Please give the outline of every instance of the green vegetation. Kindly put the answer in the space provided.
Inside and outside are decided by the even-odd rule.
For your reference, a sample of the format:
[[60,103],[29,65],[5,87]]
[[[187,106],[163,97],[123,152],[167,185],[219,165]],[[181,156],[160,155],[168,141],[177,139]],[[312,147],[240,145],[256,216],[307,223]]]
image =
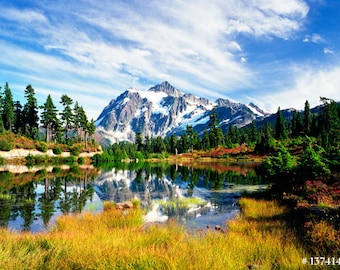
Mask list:
[[307,254],[297,242],[293,232],[289,228],[282,218],[288,210],[274,202],[258,201],[242,198],[241,203],[243,210],[243,215],[228,224],[228,232],[224,233],[220,231],[204,231],[191,234],[176,225],[142,227],[142,212],[138,207],[125,211],[109,208],[102,213],[96,215],[88,213],[72,216],[63,216],[58,219],[55,229],[48,233],[36,234],[19,234],[2,230],[0,236],[0,268],[15,269],[142,269],[245,269],[259,267],[265,269],[309,269],[300,262]]
[[[89,122],[82,106],[75,102],[74,108],[70,108],[73,104],[73,100],[65,94],[63,94],[60,102],[64,108],[62,112],[59,113],[50,95],[47,96],[46,101],[42,106],[38,106],[38,101],[35,96],[35,89],[29,84],[24,91],[24,96],[27,102],[22,106],[18,100],[14,102],[11,90],[6,82],[3,93],[0,86],[0,135],[7,135],[0,139],[0,151],[9,151],[15,148],[34,149],[29,146],[36,142],[36,149],[45,153],[49,149],[54,148],[50,145],[63,144],[70,146],[77,143],[84,143],[84,148],[88,149],[88,140],[94,134],[95,128],[93,119]],[[27,140],[21,139],[23,145],[17,145],[14,141],[24,136]],[[73,155],[77,155],[82,149],[75,145]],[[6,136],[12,133],[16,135],[15,139],[10,135],[6,140]],[[39,117],[39,109],[41,109],[41,113]],[[91,145],[95,144],[93,139]]]
[[[239,129],[231,125],[224,133],[219,125],[218,114],[214,109],[210,116],[209,130],[204,130],[200,137],[192,126],[188,125],[182,136],[178,136],[172,135],[164,138],[158,137],[151,138],[147,135],[143,136],[140,132],[136,134],[135,142],[123,142],[115,143],[105,149],[104,153],[100,156],[97,156],[93,159],[95,163],[109,162],[125,160],[139,160],[156,158],[161,159],[167,159],[172,155],[177,158],[188,157],[194,158],[205,157],[211,157],[226,158],[232,160],[237,160],[236,155],[240,155],[244,157],[250,155],[264,156],[273,154],[276,155],[280,152],[284,151],[289,151],[295,156],[299,154],[300,149],[304,147],[309,138],[313,139],[312,147],[319,146],[325,151],[325,155],[339,151],[340,111],[340,107],[335,101],[325,98],[321,98],[323,106],[317,114],[311,113],[308,101],[306,101],[303,116],[300,112],[295,111],[292,119],[285,119],[280,108],[277,110],[275,127],[268,121],[262,126],[256,126],[256,122],[253,122],[247,127]],[[338,156],[333,154],[332,158],[327,159],[336,161],[333,167],[339,165]],[[286,150],[284,150],[278,143],[279,141]],[[225,149],[230,149],[230,151],[225,151]],[[238,151],[233,151],[233,149],[238,149]],[[221,153],[216,153],[218,149]]]

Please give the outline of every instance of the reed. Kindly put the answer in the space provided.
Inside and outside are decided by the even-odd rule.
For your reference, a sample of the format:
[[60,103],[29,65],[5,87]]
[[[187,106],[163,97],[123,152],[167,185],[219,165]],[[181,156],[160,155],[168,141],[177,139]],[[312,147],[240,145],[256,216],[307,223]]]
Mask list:
[[146,226],[142,225],[142,211],[139,207],[122,212],[123,211],[112,208],[99,214],[86,213],[79,215],[71,215],[60,217],[54,229],[47,233],[34,234],[10,232],[4,228],[0,232],[0,269],[249,269],[247,266],[262,269],[309,269],[301,263],[302,258],[307,256],[295,239],[293,232],[289,230],[284,221],[280,217],[287,211],[273,202],[259,201],[247,199],[241,199],[243,214],[236,219],[228,223],[227,232],[215,231],[202,231],[194,233],[189,233],[175,223],[159,226],[154,225]]

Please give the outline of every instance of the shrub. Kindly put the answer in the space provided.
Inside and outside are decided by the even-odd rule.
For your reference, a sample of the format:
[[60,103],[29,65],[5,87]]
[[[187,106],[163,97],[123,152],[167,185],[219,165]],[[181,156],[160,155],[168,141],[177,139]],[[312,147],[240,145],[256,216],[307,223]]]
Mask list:
[[56,155],[60,155],[62,152],[61,148],[57,146],[56,145],[53,149],[53,153]]
[[73,156],[79,156],[80,153],[83,147],[82,145],[76,145],[74,146],[70,149],[72,157]]
[[134,207],[135,208],[139,208],[141,204],[141,201],[138,199],[132,199],[131,201]]
[[84,164],[85,162],[85,158],[83,157],[79,157],[78,160],[78,164]]
[[305,228],[307,232],[308,241],[310,242],[313,251],[327,255],[327,254],[332,255],[340,252],[340,236],[337,231],[333,226],[329,224],[325,221],[322,220],[318,222],[305,222]]
[[37,150],[45,153],[46,151],[47,153],[48,148],[45,142],[41,142],[37,144],[36,147]]
[[13,143],[3,140],[1,141],[0,142],[0,151],[9,151],[13,149]]

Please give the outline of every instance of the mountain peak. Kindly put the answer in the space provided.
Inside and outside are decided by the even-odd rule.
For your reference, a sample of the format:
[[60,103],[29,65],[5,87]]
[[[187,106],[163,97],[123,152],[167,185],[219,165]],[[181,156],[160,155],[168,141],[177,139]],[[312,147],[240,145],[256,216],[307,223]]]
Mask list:
[[149,91],[158,92],[163,92],[168,94],[172,96],[178,96],[182,95],[182,93],[174,87],[167,81],[165,81],[160,84],[154,86],[149,89]]

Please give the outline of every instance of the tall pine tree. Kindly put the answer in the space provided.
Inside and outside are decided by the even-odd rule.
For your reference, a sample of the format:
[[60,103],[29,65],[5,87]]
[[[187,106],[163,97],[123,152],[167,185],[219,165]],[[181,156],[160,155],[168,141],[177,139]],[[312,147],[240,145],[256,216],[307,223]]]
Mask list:
[[23,108],[20,102],[21,101],[15,101],[14,104],[14,115],[15,113],[14,124],[13,129],[14,133],[19,134],[23,132],[23,113],[22,108]]
[[291,129],[292,133],[292,136],[295,137],[299,135],[300,135],[304,128],[304,127],[300,112],[296,111],[295,110],[293,116],[292,121],[292,125]]
[[308,100],[306,100],[304,110],[304,120],[303,118],[304,126],[304,130],[306,135],[309,135],[311,131],[312,119],[312,115],[310,111],[310,106]]
[[2,117],[4,128],[8,130],[12,131],[13,126],[15,117],[14,110],[14,105],[12,93],[7,82],[6,81],[4,92],[4,96],[2,100]]
[[46,132],[46,143],[50,142],[53,135],[58,128],[59,125],[59,121],[57,117],[57,108],[56,108],[50,95],[49,94],[43,106],[41,106],[42,110],[43,110],[41,114],[41,122]]
[[287,132],[285,126],[284,121],[280,107],[279,106],[276,116],[276,120],[275,133],[276,139],[283,139],[287,138]]
[[324,142],[322,144],[326,149],[330,146],[336,146],[338,143],[340,136],[340,119],[338,107],[337,103],[333,100],[328,98],[322,97],[320,97],[321,102],[323,102],[324,106],[324,108],[321,115],[321,129],[324,130],[325,134],[323,134],[329,138],[325,138]]
[[64,94],[63,94],[60,102],[63,106],[64,108],[62,112],[60,113],[62,121],[63,121],[65,136],[65,141],[68,142],[69,138],[69,132],[72,127],[73,119],[73,115],[71,106],[73,102],[73,101],[68,95]]
[[38,123],[39,119],[38,112],[38,107],[37,100],[35,96],[35,92],[34,88],[30,85],[28,85],[25,90],[25,97],[27,100],[26,104],[24,105],[23,116],[25,125],[24,130],[25,134],[30,138],[35,139],[38,134],[38,128],[39,124]]
[[209,135],[210,147],[213,148],[215,148],[224,143],[224,138],[223,133],[219,125],[219,121],[218,114],[216,109],[215,107],[212,111],[212,114],[210,115],[209,128],[210,126]]

